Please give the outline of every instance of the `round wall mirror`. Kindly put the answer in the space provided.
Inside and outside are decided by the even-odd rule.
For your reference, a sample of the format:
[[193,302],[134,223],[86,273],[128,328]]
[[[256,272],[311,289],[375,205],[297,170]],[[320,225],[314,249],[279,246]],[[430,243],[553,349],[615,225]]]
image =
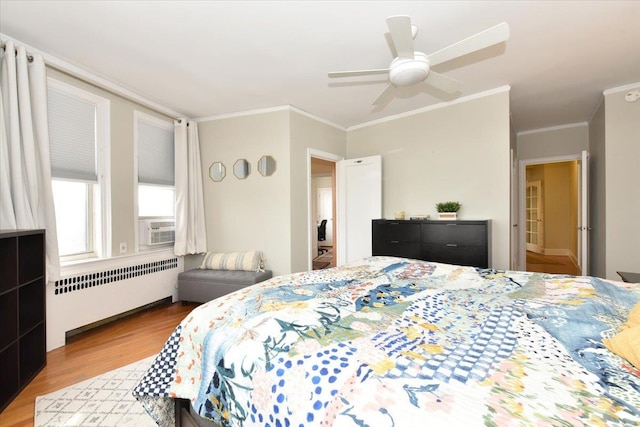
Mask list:
[[219,182],[223,180],[226,174],[226,169],[224,165],[220,162],[215,162],[210,166],[209,171],[209,175],[211,179],[215,182]]
[[261,157],[257,165],[258,170],[261,175],[265,176],[271,176],[276,170],[276,162],[273,157],[269,155],[264,155],[266,156]]
[[243,179],[247,178],[250,173],[250,166],[249,162],[245,159],[240,159],[235,162],[234,167],[234,175],[239,179]]

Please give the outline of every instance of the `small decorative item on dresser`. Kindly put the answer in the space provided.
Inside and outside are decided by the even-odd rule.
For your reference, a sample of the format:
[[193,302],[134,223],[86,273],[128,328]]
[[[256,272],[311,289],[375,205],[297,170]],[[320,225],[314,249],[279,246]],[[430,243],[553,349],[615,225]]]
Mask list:
[[449,201],[447,202],[441,202],[436,204],[436,208],[439,215],[439,219],[457,219],[457,213],[461,206],[461,203],[454,201]]
[[430,219],[430,215],[412,215],[411,217],[410,215],[410,220],[416,220],[421,221],[428,220]]
[[405,211],[396,211],[395,214],[395,219],[398,220],[404,220],[405,218]]

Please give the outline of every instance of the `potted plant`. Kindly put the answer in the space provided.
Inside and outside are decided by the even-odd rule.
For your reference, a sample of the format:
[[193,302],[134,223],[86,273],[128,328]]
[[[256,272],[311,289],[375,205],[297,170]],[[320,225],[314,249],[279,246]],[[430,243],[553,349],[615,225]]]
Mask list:
[[461,203],[454,201],[449,201],[445,202],[441,202],[436,204],[436,208],[440,219],[457,219],[457,213],[461,206]]

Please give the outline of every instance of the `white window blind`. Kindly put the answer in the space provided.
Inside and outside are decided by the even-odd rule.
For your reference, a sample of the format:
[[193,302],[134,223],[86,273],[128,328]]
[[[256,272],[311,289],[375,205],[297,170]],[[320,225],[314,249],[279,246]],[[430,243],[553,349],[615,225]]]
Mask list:
[[97,182],[96,135],[96,104],[50,89],[48,93],[48,110],[52,177]]
[[174,134],[173,130],[168,130],[140,120],[138,123],[138,182],[142,184],[165,185],[174,186]]

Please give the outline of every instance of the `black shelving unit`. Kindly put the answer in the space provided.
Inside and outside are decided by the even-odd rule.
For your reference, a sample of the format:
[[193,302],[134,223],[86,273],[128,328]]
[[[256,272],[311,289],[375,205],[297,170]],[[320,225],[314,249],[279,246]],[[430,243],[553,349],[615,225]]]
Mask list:
[[0,230],[0,411],[4,410],[19,393],[46,365],[46,332],[45,319],[46,315],[45,288],[45,230]]

